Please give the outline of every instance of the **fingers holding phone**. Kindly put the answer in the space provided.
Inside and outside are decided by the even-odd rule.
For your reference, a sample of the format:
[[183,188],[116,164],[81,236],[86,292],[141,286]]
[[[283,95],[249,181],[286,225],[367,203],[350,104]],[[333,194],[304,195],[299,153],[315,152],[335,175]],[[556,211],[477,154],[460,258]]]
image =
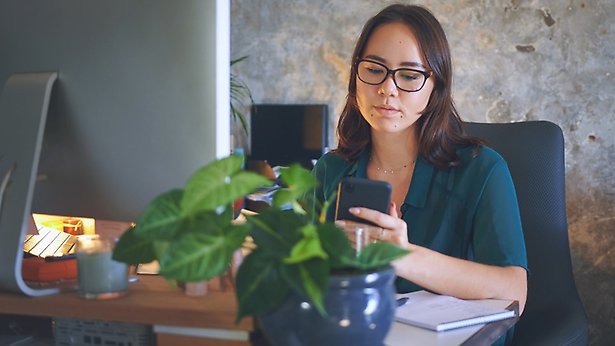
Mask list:
[[407,226],[405,222],[398,217],[396,206],[391,203],[391,187],[388,182],[351,177],[347,177],[341,180],[338,186],[335,220],[344,220],[337,224],[346,231],[355,246],[377,241],[386,241],[403,246],[408,243]]
[[350,241],[357,254],[367,246],[372,243],[383,240],[383,235],[385,231],[382,227],[374,226],[368,224],[350,221],[344,221],[340,220],[335,222],[337,226],[342,229]]
[[405,246],[408,242],[407,225],[405,221],[397,216],[396,208],[394,204],[390,207],[389,214],[383,213],[369,209],[363,208],[351,208],[349,212],[356,216],[378,225],[383,229],[378,240],[385,241],[396,244],[400,246]]
[[339,182],[338,189],[335,216],[338,226],[342,228],[350,240],[357,253],[366,246],[376,241],[382,240],[383,230],[375,220],[361,217],[355,210],[365,210],[370,212],[383,213],[388,213],[391,196],[391,188],[390,184],[386,182],[352,177],[346,177]]

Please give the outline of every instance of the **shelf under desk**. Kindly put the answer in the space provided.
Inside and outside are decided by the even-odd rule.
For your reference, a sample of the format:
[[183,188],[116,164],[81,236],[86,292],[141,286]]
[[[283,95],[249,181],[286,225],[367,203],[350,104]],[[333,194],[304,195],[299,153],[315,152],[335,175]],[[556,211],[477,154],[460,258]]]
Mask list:
[[[80,298],[76,292],[67,292],[52,296],[34,298],[0,291],[0,313],[33,316],[59,317],[77,319],[137,323],[151,325],[156,329],[163,329],[159,333],[165,335],[162,339],[167,340],[176,331],[188,328],[197,328],[202,331],[201,335],[211,335],[211,337],[205,337],[202,344],[209,344],[207,340],[214,341],[218,345],[223,345],[226,339],[229,345],[249,344],[248,339],[250,332],[254,331],[254,320],[250,317],[246,317],[239,324],[235,324],[237,304],[233,291],[210,290],[205,296],[197,297],[186,296],[179,289],[170,286],[162,277],[155,275],[139,275],[139,281],[130,284],[128,296],[113,300],[88,300]],[[159,345],[161,340],[159,334]]]

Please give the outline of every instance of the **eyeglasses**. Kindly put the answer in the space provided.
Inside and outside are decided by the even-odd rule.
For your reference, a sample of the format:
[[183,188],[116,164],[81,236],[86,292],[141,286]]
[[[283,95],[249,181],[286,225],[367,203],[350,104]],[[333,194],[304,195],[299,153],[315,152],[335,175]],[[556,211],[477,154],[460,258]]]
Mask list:
[[381,63],[375,61],[362,59],[357,62],[357,77],[363,82],[370,85],[379,85],[385,81],[389,74],[392,74],[394,83],[398,89],[408,92],[417,92],[421,90],[425,84],[427,79],[431,76],[432,71],[424,71],[408,68],[390,69]]

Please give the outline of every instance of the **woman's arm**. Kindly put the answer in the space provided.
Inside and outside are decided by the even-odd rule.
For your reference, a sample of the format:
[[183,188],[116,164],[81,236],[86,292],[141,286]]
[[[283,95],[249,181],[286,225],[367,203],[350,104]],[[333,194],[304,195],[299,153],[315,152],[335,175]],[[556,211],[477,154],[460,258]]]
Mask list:
[[527,276],[525,268],[514,266],[503,267],[483,264],[445,255],[427,248],[411,244],[408,244],[404,247],[411,251],[407,256],[397,260],[393,263],[397,275],[429,290],[439,293],[453,296],[464,299],[484,299],[488,298],[518,300],[519,304],[519,310],[522,314],[525,305],[527,294]]
[[389,215],[365,208],[351,208],[350,212],[357,216],[380,225],[384,229],[378,240],[392,243],[412,251],[408,255],[395,261],[393,265],[397,275],[403,278],[432,291],[465,299],[485,299],[489,298],[517,300],[519,304],[519,312],[523,311],[527,296],[527,276],[526,271],[523,267],[511,266],[505,267],[482,264],[445,255],[427,248],[408,243],[406,222],[397,217],[396,207],[392,204]]

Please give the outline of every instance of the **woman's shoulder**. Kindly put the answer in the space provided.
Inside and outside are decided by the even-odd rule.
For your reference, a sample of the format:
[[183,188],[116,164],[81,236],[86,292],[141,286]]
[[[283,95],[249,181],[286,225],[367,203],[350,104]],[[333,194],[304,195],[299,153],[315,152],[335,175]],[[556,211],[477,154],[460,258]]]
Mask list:
[[335,164],[342,165],[346,164],[346,165],[350,164],[350,162],[342,157],[342,156],[332,151],[326,153],[317,161],[317,165],[320,164]]
[[486,168],[496,166],[505,163],[504,159],[497,151],[490,147],[485,145],[481,145],[476,147],[472,146],[463,147],[458,150],[458,154],[461,159],[462,165],[460,166],[473,167],[482,167]]
[[470,160],[475,159],[486,161],[498,161],[503,160],[502,156],[498,152],[492,148],[486,145],[481,145],[477,146],[465,146],[458,149],[457,153],[462,159],[462,161],[466,161]]
[[473,191],[477,193],[482,193],[484,185],[490,182],[494,183],[501,188],[509,185],[507,177],[510,175],[507,163],[499,153],[492,148],[487,146],[482,145],[477,147],[469,147],[459,150],[458,154],[461,158],[461,162],[454,171],[454,176],[464,183],[459,186],[463,186],[464,192]]

